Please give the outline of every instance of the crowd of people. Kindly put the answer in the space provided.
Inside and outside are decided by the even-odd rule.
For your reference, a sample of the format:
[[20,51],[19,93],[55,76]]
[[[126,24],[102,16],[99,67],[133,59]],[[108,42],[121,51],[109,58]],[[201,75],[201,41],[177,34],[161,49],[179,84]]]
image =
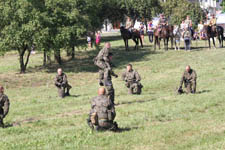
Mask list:
[[[200,21],[196,29],[193,28],[193,23],[189,16],[185,17],[187,18],[180,23],[182,24],[174,25],[174,29],[179,28],[181,31],[181,40],[185,42],[185,48],[186,50],[190,50],[190,48],[191,40],[195,40],[197,39],[204,40],[207,38],[206,33],[204,30],[204,26],[216,26],[216,18],[215,14],[212,14],[210,19],[208,15],[207,15],[205,20]],[[153,24],[153,21],[151,20],[150,19],[147,23],[147,33],[149,37],[149,42],[151,43],[153,42],[154,32],[155,30],[159,30],[163,27],[161,26],[165,26],[169,25],[168,19],[166,18],[164,14],[161,14],[157,24]],[[126,29],[132,32],[132,30],[134,26],[132,22],[130,17],[128,17],[126,21]],[[140,26],[138,30],[140,31],[140,35],[142,39],[142,41],[144,41],[145,27],[144,23],[140,23]]]

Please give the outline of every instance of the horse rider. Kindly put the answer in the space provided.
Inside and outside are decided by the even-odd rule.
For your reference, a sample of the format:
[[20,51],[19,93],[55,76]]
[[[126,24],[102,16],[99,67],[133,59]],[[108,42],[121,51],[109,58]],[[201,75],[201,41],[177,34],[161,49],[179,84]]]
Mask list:
[[130,33],[131,34],[132,33],[133,25],[132,21],[130,17],[128,17],[126,21],[126,28]]
[[191,21],[190,16],[187,16],[185,22],[187,28],[191,29],[192,27],[192,19]]
[[211,20],[210,18],[209,26],[213,26],[211,27],[216,26],[217,18],[216,20],[215,14],[213,14]]
[[193,32],[192,23],[192,19],[191,21],[190,16],[187,16],[185,21],[186,27],[187,29],[191,31],[191,35],[193,36],[194,30]]
[[167,26],[168,25],[168,21],[166,17],[165,18],[164,14],[160,14],[160,18],[157,26],[158,29],[161,33],[161,30],[163,26]]

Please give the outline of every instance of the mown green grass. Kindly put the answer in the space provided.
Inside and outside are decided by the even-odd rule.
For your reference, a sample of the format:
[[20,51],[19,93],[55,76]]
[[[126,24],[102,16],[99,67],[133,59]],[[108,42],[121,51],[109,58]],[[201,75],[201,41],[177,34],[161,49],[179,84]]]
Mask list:
[[[46,68],[41,68],[42,60],[42,53],[32,54],[27,74],[21,75],[17,73],[19,69],[17,53],[10,53],[0,58],[0,75],[1,83],[6,89],[5,93],[10,97],[11,104],[10,111],[4,122],[10,127],[4,129],[0,129],[0,149],[22,149],[26,150],[31,149],[49,149],[62,150],[66,149],[95,150],[106,150],[110,149],[121,150],[192,150],[221,150],[225,149],[225,96],[224,92],[225,84],[225,48],[208,50],[208,48],[200,48],[205,46],[204,42],[197,43],[199,47],[191,52],[169,50],[168,52],[160,50],[154,52],[151,44],[149,44],[146,37],[145,41],[148,45],[138,51],[133,51],[133,43],[130,41],[131,51],[125,53],[123,42],[120,37],[103,37],[103,41],[111,40],[114,56],[115,72],[121,75],[128,63],[132,63],[135,69],[140,73],[144,87],[142,95],[128,95],[124,84],[120,78],[113,80],[116,96],[115,100],[117,113],[116,120],[123,131],[119,133],[107,132],[92,132],[89,128],[86,123],[90,107],[90,99],[97,95],[98,83],[98,76],[97,69],[92,62],[92,58],[96,55],[97,51],[93,50],[77,50],[75,61],[70,61],[65,57],[64,69],[67,74],[70,83],[73,87],[71,91],[71,96],[61,100],[57,96],[57,91],[53,84],[56,68],[59,67],[55,64]],[[193,95],[175,95],[175,89],[179,84],[181,76],[187,64],[191,65],[196,71],[198,75],[197,94]]]

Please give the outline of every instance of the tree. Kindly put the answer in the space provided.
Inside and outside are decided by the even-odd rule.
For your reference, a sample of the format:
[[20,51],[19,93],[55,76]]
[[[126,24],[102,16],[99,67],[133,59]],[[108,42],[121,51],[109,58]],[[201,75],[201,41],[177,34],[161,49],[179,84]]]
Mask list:
[[166,3],[164,3],[162,4],[163,8],[163,10],[165,14],[169,19],[170,17],[170,23],[173,24],[179,24],[183,21],[182,20],[186,19],[186,16],[189,15],[193,22],[193,27],[196,28],[199,21],[204,19],[204,12],[200,7],[198,3],[188,2],[190,1],[184,0],[167,0]]
[[225,1],[223,0],[221,4],[221,6],[224,13],[225,11]]
[[[3,53],[7,51],[13,50],[17,50],[19,55],[20,71],[21,73],[25,73],[28,64],[31,51],[31,48],[34,43],[34,35],[36,31],[37,27],[37,23],[35,19],[34,19],[36,12],[36,11],[32,6],[30,2],[26,0],[16,0],[18,1],[10,0],[1,0],[0,3],[0,16],[1,20],[0,25],[1,30],[0,33],[0,39],[1,37],[0,44],[1,52]],[[27,55],[25,55],[26,53],[27,51]]]

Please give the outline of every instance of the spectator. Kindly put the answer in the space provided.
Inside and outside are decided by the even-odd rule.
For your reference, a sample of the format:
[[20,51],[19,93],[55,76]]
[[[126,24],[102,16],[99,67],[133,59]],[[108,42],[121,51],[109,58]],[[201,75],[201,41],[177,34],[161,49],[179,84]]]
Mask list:
[[148,24],[148,30],[149,42],[152,43],[153,42],[154,28],[152,21],[149,21]]
[[96,45],[100,45],[101,37],[100,31],[99,30],[96,34]]
[[144,44],[144,25],[145,24],[141,23],[139,28],[142,41]]
[[183,37],[185,44],[185,48],[186,52],[187,50],[191,50],[191,46],[190,48],[191,42],[191,34],[190,30],[186,27],[184,33],[183,32]]

